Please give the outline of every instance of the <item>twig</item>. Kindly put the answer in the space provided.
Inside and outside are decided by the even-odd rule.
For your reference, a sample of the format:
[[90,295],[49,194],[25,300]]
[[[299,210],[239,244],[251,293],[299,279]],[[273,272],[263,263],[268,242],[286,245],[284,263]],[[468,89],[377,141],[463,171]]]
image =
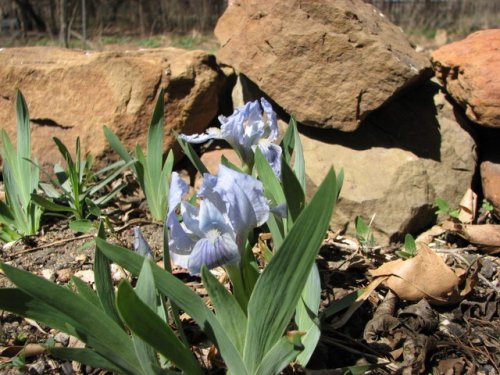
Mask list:
[[[53,242],[36,247],[17,252],[13,254],[9,254],[9,257],[12,259],[24,254],[33,252],[47,248],[59,246],[69,242],[76,241],[83,239],[92,238],[96,235],[92,234],[86,234],[77,237],[58,240]],[[146,223],[147,224],[159,224],[157,223],[142,219],[136,219],[129,222],[118,228],[114,229],[114,233],[123,231],[133,225]]]

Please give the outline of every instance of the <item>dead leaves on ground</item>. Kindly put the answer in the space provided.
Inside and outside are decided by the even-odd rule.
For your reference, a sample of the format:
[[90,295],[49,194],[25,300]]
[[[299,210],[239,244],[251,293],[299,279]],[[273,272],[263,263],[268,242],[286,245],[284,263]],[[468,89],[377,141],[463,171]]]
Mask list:
[[452,269],[444,262],[442,258],[433,251],[426,244],[419,244],[419,250],[416,256],[407,260],[400,259],[386,263],[374,270],[369,271],[372,276],[376,278],[384,278],[384,284],[394,292],[399,298],[410,301],[418,301],[424,298],[428,299],[431,303],[443,305],[456,303],[462,299],[471,291],[475,281],[476,274],[469,275],[466,270],[460,268]]

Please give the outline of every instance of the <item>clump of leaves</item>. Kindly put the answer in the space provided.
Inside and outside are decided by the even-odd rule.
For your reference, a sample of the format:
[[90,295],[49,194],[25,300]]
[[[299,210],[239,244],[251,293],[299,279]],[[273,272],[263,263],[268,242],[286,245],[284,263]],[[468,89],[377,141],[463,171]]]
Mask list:
[[59,213],[70,213],[73,219],[70,223],[70,228],[79,232],[85,232],[92,228],[92,219],[98,218],[101,214],[101,208],[111,200],[125,187],[127,183],[122,183],[106,192],[105,188],[116,179],[121,172],[130,164],[123,161],[116,162],[96,172],[92,171],[93,161],[92,155],[88,154],[82,159],[81,154],[80,140],[77,136],[75,148],[77,156],[73,159],[67,147],[56,136],[53,139],[65,161],[66,169],[58,163],[54,166],[55,179],[51,179],[51,183],[39,183],[48,198],[35,194],[31,195],[33,200],[48,211]]
[[138,144],[135,150],[135,158],[129,153],[116,135],[108,127],[104,126],[103,130],[106,138],[112,147],[128,165],[129,162],[139,184],[145,195],[150,212],[154,219],[161,221],[165,219],[167,208],[168,184],[173,166],[173,154],[171,150],[164,162],[163,159],[164,131],[164,92],[162,88],[159,94],[148,131],[147,142],[147,156]]
[[356,237],[360,244],[362,249],[366,251],[376,246],[375,238],[372,230],[370,226],[365,223],[361,216],[357,216],[355,220],[355,225]]
[[458,209],[454,209],[450,206],[448,202],[443,199],[438,197],[437,199],[436,197],[435,203],[438,209],[437,209],[436,213],[438,216],[447,217],[451,217],[456,219],[458,218],[460,213]]
[[3,163],[3,176],[5,189],[6,203],[0,201],[0,240],[7,242],[15,240],[23,236],[36,234],[39,229],[41,216],[43,209],[32,200],[32,194],[38,188],[39,180],[39,168],[30,162],[31,154],[31,139],[29,113],[26,102],[21,92],[17,89],[16,96],[17,136],[17,148],[15,148],[5,130],[1,133],[3,145],[1,152]]
[[[95,267],[96,293],[78,279],[74,279],[76,293],[6,264],[1,266],[4,273],[18,287],[14,289],[0,289],[0,307],[40,321],[75,336],[87,344],[85,349],[51,348],[53,355],[124,374],[165,374],[176,368],[188,374],[200,374],[204,372],[184,339],[178,321],[173,314],[181,339],[171,330],[165,309],[166,298],[174,310],[181,309],[191,316],[217,348],[229,372],[235,374],[278,374],[293,360],[306,365],[320,337],[318,312],[320,301],[320,280],[315,260],[325,235],[340,189],[342,173],[336,176],[332,167],[309,204],[305,200],[305,175],[301,147],[296,126],[293,121],[283,139],[280,174],[260,148],[250,148],[245,152],[253,152],[254,163],[248,164],[247,174],[237,170],[225,160],[216,177],[206,173],[197,199],[182,200],[190,188],[174,173],[168,199],[170,206],[164,228],[164,270],[139,253],[149,254],[143,238],[136,229],[135,253],[104,240],[102,225],[96,240]],[[169,271],[170,255],[175,263],[184,265],[193,274],[200,274],[216,314],[206,307],[205,301]],[[272,249],[268,253],[265,267],[261,271],[252,251],[256,236],[253,229],[266,224],[273,236]],[[121,282],[115,295],[110,273],[111,260],[138,277],[135,290],[127,280]],[[232,284],[231,292],[211,274],[208,267],[225,266]],[[242,119],[253,122],[248,131],[257,137],[263,126],[262,118],[257,115]],[[202,171],[205,167],[186,142],[190,157]],[[298,330],[289,329],[293,319]]]
[[406,234],[404,243],[404,247],[403,250],[397,251],[396,250],[396,254],[400,257],[404,259],[408,259],[413,257],[416,256],[417,252],[417,247],[415,241],[415,240],[411,234]]

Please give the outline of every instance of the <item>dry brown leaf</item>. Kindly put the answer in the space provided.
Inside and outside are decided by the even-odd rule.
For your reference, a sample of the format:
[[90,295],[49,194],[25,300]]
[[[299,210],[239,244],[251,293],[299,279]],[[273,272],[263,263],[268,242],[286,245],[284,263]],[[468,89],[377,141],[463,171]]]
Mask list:
[[435,225],[423,233],[422,233],[416,238],[415,242],[419,242],[427,244],[430,244],[434,239],[434,238],[439,236],[446,232],[446,230],[440,226],[439,225]]
[[463,223],[471,223],[474,219],[476,215],[477,199],[477,194],[469,188],[463,197],[460,203],[459,208],[459,214],[458,219]]
[[484,224],[480,225],[465,225],[463,229],[463,234],[466,239],[472,243],[485,246],[492,247],[496,247],[500,248],[500,225],[490,224]]
[[460,295],[458,288],[460,280],[456,273],[435,253],[425,244],[419,243],[419,250],[416,256],[407,260],[400,259],[386,263],[377,269],[369,271],[375,277],[387,277],[385,284],[402,299],[412,301],[417,301],[423,298],[427,298],[431,302],[437,304],[446,304],[453,303],[460,299]]
[[479,246],[488,248],[488,253],[500,251],[500,225],[496,224],[482,224],[478,225],[468,224],[462,224],[449,221],[442,224],[443,229],[456,232],[463,236],[467,240],[472,243]]

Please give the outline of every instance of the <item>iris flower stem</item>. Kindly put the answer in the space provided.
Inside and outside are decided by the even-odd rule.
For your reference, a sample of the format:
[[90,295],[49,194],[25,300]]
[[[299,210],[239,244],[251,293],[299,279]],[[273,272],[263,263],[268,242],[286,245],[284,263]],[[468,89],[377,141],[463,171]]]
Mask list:
[[233,288],[233,292],[236,299],[245,313],[246,314],[248,302],[250,297],[247,293],[242,275],[242,271],[239,264],[228,264],[224,266],[224,267],[231,281]]
[[[170,304],[172,312],[172,316],[175,324],[178,330],[181,341],[189,348],[189,344],[182,325],[179,314],[179,308],[173,301],[169,300],[168,301]],[[164,221],[163,252],[163,258],[164,268],[167,272],[172,273],[170,255],[169,248],[168,229],[166,225],[166,221]]]

